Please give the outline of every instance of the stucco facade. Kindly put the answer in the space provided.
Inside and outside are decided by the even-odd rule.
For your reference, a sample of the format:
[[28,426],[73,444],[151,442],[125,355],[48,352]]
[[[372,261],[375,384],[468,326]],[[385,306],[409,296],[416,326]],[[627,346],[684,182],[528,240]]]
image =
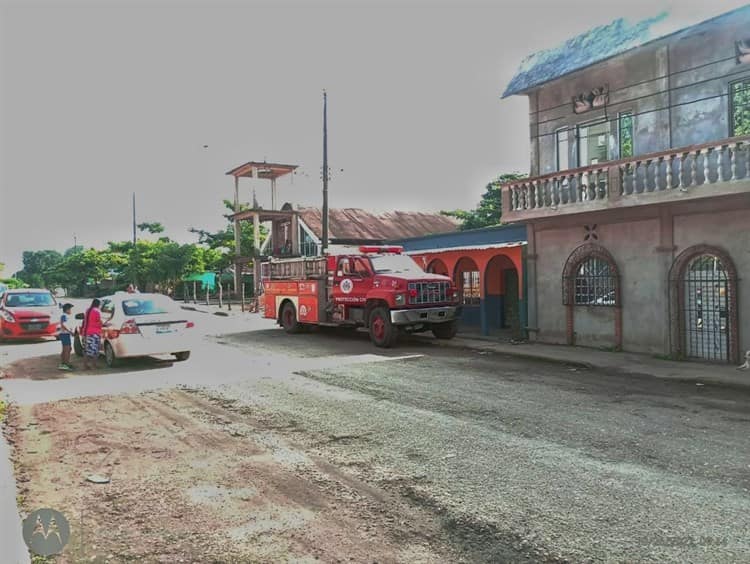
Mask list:
[[531,177],[502,187],[504,218],[527,224],[528,333],[531,339],[722,362],[736,362],[750,347],[750,125],[737,117],[750,111],[750,61],[741,57],[741,49],[750,44],[750,6],[651,42],[521,92],[530,98]]
[[532,338],[544,342],[569,343],[567,307],[563,302],[563,271],[567,260],[576,249],[591,243],[584,238],[591,232],[584,227],[596,225],[596,244],[612,254],[620,279],[620,344],[617,339],[616,307],[573,306],[573,343],[583,345],[679,357],[679,328],[672,327],[675,306],[670,301],[670,274],[676,259],[684,252],[701,245],[722,250],[731,260],[738,274],[736,293],[738,308],[738,351],[750,350],[750,194],[714,203],[708,207],[691,203],[629,210],[625,213],[606,211],[584,217],[571,216],[560,220],[543,220],[528,226],[529,248],[527,269],[529,277],[529,326]]
[[[610,161],[625,156],[620,148],[619,117],[630,111],[633,116],[633,155],[653,153],[730,137],[729,84],[748,76],[747,67],[737,64],[737,42],[750,37],[750,9],[744,9],[700,26],[691,32],[673,35],[578,71],[528,92],[531,147],[530,172],[532,176],[547,174],[558,170],[557,132],[561,132],[567,144],[567,169],[591,164],[582,160],[580,125],[607,121],[606,143]],[[606,105],[576,115],[571,99],[598,87],[605,87],[607,94]]]

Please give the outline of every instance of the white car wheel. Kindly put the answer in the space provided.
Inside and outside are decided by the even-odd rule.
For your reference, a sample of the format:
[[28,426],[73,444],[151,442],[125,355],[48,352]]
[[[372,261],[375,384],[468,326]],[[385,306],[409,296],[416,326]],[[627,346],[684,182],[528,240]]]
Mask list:
[[109,342],[105,342],[104,346],[105,360],[107,366],[111,368],[116,366],[117,360],[116,356],[112,347]]

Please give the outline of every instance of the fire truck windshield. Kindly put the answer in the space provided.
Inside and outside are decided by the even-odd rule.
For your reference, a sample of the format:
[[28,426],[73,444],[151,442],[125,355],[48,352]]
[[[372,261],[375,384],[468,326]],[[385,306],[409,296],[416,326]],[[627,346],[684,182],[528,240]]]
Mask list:
[[370,257],[374,270],[376,274],[393,274],[416,273],[423,273],[423,271],[411,257],[404,255],[376,255]]

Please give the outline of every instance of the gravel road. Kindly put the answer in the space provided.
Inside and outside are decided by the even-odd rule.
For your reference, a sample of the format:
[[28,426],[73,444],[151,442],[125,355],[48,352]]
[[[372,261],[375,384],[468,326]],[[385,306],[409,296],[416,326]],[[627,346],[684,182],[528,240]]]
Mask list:
[[[235,467],[248,469],[258,461],[280,464],[293,488],[276,484],[272,467],[265,470],[270,490],[278,493],[275,508],[298,507],[307,517],[326,508],[347,507],[345,522],[333,511],[320,513],[329,533],[291,521],[274,533],[294,554],[325,559],[355,555],[355,561],[367,562],[368,542],[378,543],[380,562],[750,562],[750,390],[601,372],[575,366],[440,346],[435,340],[410,339],[391,350],[373,349],[365,334],[338,330],[289,335],[256,317],[219,318],[195,313],[203,339],[188,362],[133,361],[116,370],[69,374],[55,371],[56,343],[2,347],[3,387],[19,409],[14,428],[18,468],[22,469],[28,503],[77,507],[89,493],[78,485],[54,494],[63,471],[74,481],[94,457],[107,455],[108,468],[131,468],[129,475],[144,481],[144,468],[161,468],[173,478],[160,490],[149,491],[176,501],[164,507],[166,523],[179,505],[245,488]],[[195,523],[176,521],[173,525],[185,533],[174,541],[149,537],[152,546],[179,555],[210,554],[216,535],[227,529],[242,537],[230,503],[216,512],[214,529],[192,538]],[[68,444],[87,429],[99,425],[107,430],[88,451],[69,452]],[[116,492],[120,504],[137,503],[140,493],[136,482]],[[145,448],[131,449],[131,428],[148,430]],[[113,547],[130,558],[138,543]],[[171,447],[172,436],[197,438]],[[200,460],[219,461],[208,474]],[[340,540],[328,546],[319,542],[327,534]],[[242,503],[265,505],[264,497],[246,501]],[[240,547],[251,553],[261,545]],[[141,406],[131,414],[128,402]],[[210,337],[228,330],[241,332]]]
[[[219,388],[221,396],[266,410],[291,437],[306,448],[378,486],[393,489],[442,515],[446,533],[476,561],[551,560],[611,562],[750,562],[750,393],[741,390],[600,373],[596,371],[467,351],[446,350],[430,344],[408,342],[397,350],[399,354],[416,353],[423,357],[300,371],[285,378],[254,376]],[[249,350],[283,355],[291,361],[354,352],[369,346],[362,335],[337,333],[289,336],[273,329],[221,338],[223,343]]]

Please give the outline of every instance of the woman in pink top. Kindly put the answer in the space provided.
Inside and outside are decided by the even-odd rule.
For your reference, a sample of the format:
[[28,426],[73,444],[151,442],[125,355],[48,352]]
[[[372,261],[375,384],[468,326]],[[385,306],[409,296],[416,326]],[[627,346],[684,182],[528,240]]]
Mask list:
[[84,361],[84,369],[97,368],[102,329],[101,313],[99,309],[101,303],[99,299],[94,299],[90,307],[85,311],[82,332],[85,340]]

